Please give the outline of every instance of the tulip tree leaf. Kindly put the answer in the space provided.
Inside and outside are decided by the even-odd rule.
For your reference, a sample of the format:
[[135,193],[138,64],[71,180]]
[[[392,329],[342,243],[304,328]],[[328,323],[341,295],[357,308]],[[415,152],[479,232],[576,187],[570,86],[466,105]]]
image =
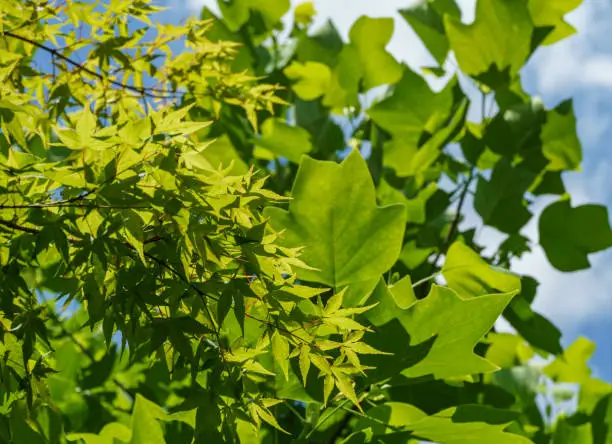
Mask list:
[[438,64],[443,65],[449,52],[450,45],[444,29],[444,16],[447,15],[461,19],[461,11],[454,0],[421,0],[410,7],[399,11],[402,16],[410,25],[419,37],[430,53],[436,60]]
[[554,28],[551,33],[547,36],[541,44],[544,45],[549,45],[572,35],[576,32],[575,28],[563,20],[564,16],[581,5],[583,0],[560,0],[552,2],[545,0],[529,0],[528,5],[530,14],[535,26],[542,27],[546,27],[553,26]]
[[557,171],[568,170],[575,170],[579,168],[582,158],[582,152],[581,145],[576,132],[576,122],[571,101],[567,101],[547,113],[546,122],[543,126],[541,136],[543,146],[542,147],[544,156],[550,160],[548,167],[549,170]]
[[460,295],[466,297],[471,297],[485,295],[494,291],[498,291],[506,293],[511,292],[520,291],[521,287],[521,281],[519,277],[504,270],[494,268],[483,260],[479,255],[462,242],[458,241],[451,245],[446,255],[446,259],[442,268],[442,273],[449,287],[456,291]]
[[524,199],[524,194],[535,179],[536,174],[518,165],[513,167],[507,160],[501,159],[493,170],[491,177],[488,181],[482,177],[479,178],[474,199],[474,207],[486,225],[494,227],[503,232],[510,234],[516,233],[531,219],[531,212],[527,209]]
[[161,425],[158,420],[166,417],[165,411],[157,405],[148,400],[142,396],[138,396],[132,416],[132,435],[130,443],[137,444],[143,444],[148,443],[155,444],[159,443],[161,444],[165,442]]
[[290,5],[290,0],[269,0],[265,1],[243,0],[234,0],[231,2],[220,0],[217,3],[223,15],[224,20],[231,31],[237,31],[248,21],[252,10],[259,13],[266,24],[270,28],[278,22],[289,9]]
[[197,157],[202,157],[213,169],[226,168],[232,165],[231,174],[245,174],[248,170],[246,163],[241,158],[229,138],[225,135],[216,140],[205,148],[199,153],[194,153],[189,160],[199,166]]
[[520,435],[505,432],[504,430],[517,416],[516,412],[476,405],[463,405],[447,409],[430,416],[412,405],[398,402],[387,402],[367,410],[365,417],[359,419],[355,428],[357,430],[369,427],[375,435],[381,435],[393,433],[410,432],[411,436],[423,441],[456,444],[470,443],[479,444],[487,444],[492,442],[506,444],[528,444],[532,441]]
[[523,286],[521,294],[514,298],[504,312],[504,317],[517,332],[532,346],[549,353],[557,355],[562,353],[563,350],[560,341],[561,337],[561,333],[557,327],[546,318],[532,309],[528,297],[524,294],[526,290]]
[[431,167],[441,154],[443,149],[460,131],[463,127],[468,108],[468,101],[463,101],[459,106],[446,126],[438,131],[426,142],[418,148],[409,141],[406,143],[404,139],[400,136],[384,144],[384,155],[383,165],[394,169],[398,177],[415,176],[424,172]]
[[317,62],[306,61],[306,63],[294,62],[284,70],[285,75],[290,79],[294,81],[292,88],[299,97],[304,100],[313,100],[321,96],[327,92],[331,81],[331,70],[327,65]]
[[390,53],[384,50],[393,35],[394,27],[394,20],[390,18],[371,18],[366,16],[362,16],[354,23],[349,32],[350,45],[355,48],[357,57],[360,62],[363,75],[364,88],[367,90],[383,84],[392,84],[398,81],[402,74],[401,66]]
[[271,226],[278,231],[283,230],[282,241],[288,247],[306,246],[301,259],[316,270],[300,269],[297,274],[301,279],[322,283],[333,287],[337,287],[378,277],[392,266],[399,256],[405,223],[405,207],[400,204],[378,207],[375,198],[375,190],[365,162],[358,152],[354,151],[340,164],[318,161],[303,157],[292,191],[293,198],[288,211],[272,207],[266,209],[266,215],[270,217]]
[[463,24],[459,18],[448,15],[444,16],[445,27],[451,48],[454,52],[459,66],[464,73],[479,78],[490,86],[495,88],[498,78],[492,79],[484,76],[492,69],[497,73],[507,72],[512,77],[517,74],[530,53],[533,25],[525,2],[504,0],[478,0],[476,7],[476,14],[475,21],[470,25]]
[[583,337],[580,337],[565,350],[561,356],[559,356],[552,362],[545,367],[544,373],[557,382],[574,383],[581,383],[589,379],[591,371],[588,367],[587,362],[594,352],[596,347],[594,343]]
[[266,149],[279,156],[282,156],[295,163],[299,163],[302,155],[311,151],[312,147],[309,133],[301,127],[289,125],[280,119],[270,118],[263,123],[261,129],[262,134],[261,137],[254,139],[254,143],[258,146]]
[[365,317],[372,316],[371,322],[379,324],[371,338],[369,344],[382,351],[393,353],[393,358],[386,356],[378,356],[363,363],[375,366],[369,373],[375,379],[397,378],[398,373],[405,378],[416,378],[429,375],[439,379],[477,373],[491,372],[497,369],[496,365],[473,353],[474,346],[485,335],[517,292],[484,295],[479,297],[462,297],[449,288],[434,285],[427,297],[414,303],[403,311],[397,303],[388,301],[389,297],[395,299],[386,289],[378,289],[368,301],[368,305],[377,302],[386,309],[385,314],[376,306],[371,313],[366,312]]
[[550,263],[559,270],[566,272],[587,269],[590,265],[587,255],[612,247],[612,236],[606,207],[592,204],[575,207],[571,207],[569,200],[564,199],[550,205],[541,213],[539,221],[539,241]]
[[[520,73],[540,45],[553,43],[575,32],[564,18],[580,0],[475,0],[476,19],[465,25],[465,0],[406,0],[397,29],[392,18],[361,17],[360,2],[344,2],[358,20],[339,23],[316,16],[315,6],[324,12],[331,2],[304,0],[217,0],[218,19],[208,7],[184,21],[150,1],[63,2],[0,0],[0,442],[109,444],[234,442],[259,444],[298,442],[360,444],[438,442],[442,444],[611,443],[612,385],[592,377],[588,362],[596,346],[582,337],[564,351],[559,329],[533,309],[540,276],[517,276],[510,270],[540,246],[553,266],[565,272],[589,268],[589,254],[612,247],[612,236],[606,207],[588,204],[572,208],[565,175],[579,171],[583,157],[571,98],[550,109],[524,89]],[[410,67],[393,57],[403,30],[421,40],[407,51],[430,51],[429,66]],[[538,245],[526,223],[540,210]],[[483,228],[502,232],[499,244],[480,234]],[[502,315],[517,334],[500,331]],[[543,366],[532,361],[535,353],[550,358]],[[544,195],[561,196],[558,202],[542,204]],[[590,292],[571,296],[580,305]],[[575,412],[559,414],[569,400]],[[553,58],[542,69],[555,70]]]
[[312,34],[302,36],[297,43],[296,54],[298,61],[303,62],[309,61],[313,62],[317,62],[331,67],[335,67],[336,58],[343,48],[344,44],[341,37],[332,21],[328,20],[324,25],[319,28]]
[[408,67],[404,66],[403,74],[398,83],[394,86],[390,95],[370,108],[367,113],[376,124],[395,137],[401,137],[403,142],[416,147],[420,136],[423,131],[435,131],[447,118],[452,106],[452,84],[448,86],[439,93],[432,91],[427,82]]

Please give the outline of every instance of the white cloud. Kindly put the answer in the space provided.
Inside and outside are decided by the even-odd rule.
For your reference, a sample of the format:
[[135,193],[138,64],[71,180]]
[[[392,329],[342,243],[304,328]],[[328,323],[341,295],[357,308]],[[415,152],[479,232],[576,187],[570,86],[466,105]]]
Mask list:
[[593,87],[612,87],[612,56],[608,55],[603,55],[597,54],[587,59],[583,70],[584,74],[581,78],[583,83]]
[[218,15],[219,11],[217,6],[217,2],[214,0],[186,0],[186,6],[190,11],[195,12],[199,12],[202,7],[206,6]]
[[602,40],[607,34],[612,22],[612,14],[608,2],[604,0],[585,0],[581,6],[566,16],[566,20],[576,28],[578,33],[552,46],[539,49],[524,71],[535,79],[535,90],[540,94],[553,97],[574,95],[578,90],[589,87],[593,88],[612,87],[612,52]]

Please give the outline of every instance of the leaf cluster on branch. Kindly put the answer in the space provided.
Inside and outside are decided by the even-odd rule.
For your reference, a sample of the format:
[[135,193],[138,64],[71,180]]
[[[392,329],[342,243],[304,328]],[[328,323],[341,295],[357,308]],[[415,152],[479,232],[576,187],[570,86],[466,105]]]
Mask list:
[[[399,12],[438,64],[419,72],[397,61],[386,49],[395,29],[393,19],[359,17],[345,42],[331,21],[313,30],[314,4],[299,4],[290,15],[290,0],[219,1],[220,18],[207,9],[180,25],[161,24],[154,16],[162,10],[148,0],[76,1],[0,0],[0,442],[13,443],[364,443],[606,443],[611,439],[612,385],[592,377],[587,362],[595,345],[583,337],[564,350],[557,327],[530,307],[537,293],[537,278],[512,273],[512,264],[539,244],[554,267],[564,272],[589,268],[589,255],[612,246],[606,207],[592,204],[573,207],[561,174],[579,169],[582,157],[571,100],[550,109],[521,89],[520,70],[536,50],[573,34],[563,17],[580,3],[548,0],[478,0],[475,23],[465,24],[455,0],[424,0]],[[492,254],[486,254],[476,229],[463,226],[465,215],[474,211],[505,238]],[[534,205],[543,195],[558,196],[539,216],[539,240],[528,239],[523,228],[534,216]],[[495,332],[494,324],[502,315],[517,334]],[[568,399],[577,404],[574,413],[556,412]],[[370,104],[374,89],[383,85],[388,91]],[[460,77],[475,86],[477,97],[466,92]],[[566,390],[562,383],[579,384],[579,393]],[[550,360],[546,366],[533,364],[536,356]],[[433,90],[427,76],[445,85]]]

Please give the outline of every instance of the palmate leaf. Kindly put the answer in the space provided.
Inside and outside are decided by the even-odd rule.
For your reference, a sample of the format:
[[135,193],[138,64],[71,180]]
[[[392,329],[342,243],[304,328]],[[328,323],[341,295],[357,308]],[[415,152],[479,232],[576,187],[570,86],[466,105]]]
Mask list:
[[272,352],[277,363],[281,369],[286,379],[288,379],[289,357],[290,351],[289,344],[288,340],[276,331],[273,334],[271,341],[272,345]]
[[368,90],[377,86],[385,84],[392,84],[398,81],[402,74],[401,66],[390,53],[385,50],[386,45],[388,44],[393,34],[394,26],[394,21],[390,18],[371,18],[366,16],[362,16],[353,24],[349,32],[350,45],[355,49],[355,56],[359,61],[363,78],[364,88]]
[[582,151],[581,144],[578,138],[576,127],[576,119],[573,109],[573,105],[571,101],[566,101],[547,113],[546,117],[546,121],[542,128],[541,138],[542,140],[542,148],[544,156],[550,160],[548,168],[553,171],[575,170],[579,169],[582,158]]
[[270,224],[277,231],[282,232],[280,240],[286,247],[305,246],[301,260],[317,270],[297,269],[297,276],[303,280],[322,283],[335,288],[377,278],[394,264],[399,255],[405,223],[405,206],[396,204],[382,207],[376,205],[375,190],[365,162],[358,151],[353,151],[340,165],[330,162],[317,161],[304,156],[292,190],[293,199],[287,211],[272,207],[266,209],[264,214],[270,217]]
[[417,408],[408,404],[393,402],[388,402],[368,410],[365,418],[360,418],[355,427],[357,430],[370,427],[374,435],[382,435],[391,434],[389,438],[404,436],[404,439],[413,438],[445,444],[486,444],[490,443],[515,444],[527,444],[533,442],[525,437],[503,431],[518,415],[514,412],[475,405],[465,405],[444,410],[432,416],[428,416]]
[[[463,128],[468,109],[468,100],[463,100],[457,107],[444,128],[440,129],[422,145],[417,147],[417,141],[403,135],[398,135],[392,140],[384,144],[384,154],[383,165],[394,169],[399,177],[412,176],[417,176],[426,172],[436,161],[442,153],[443,148],[449,144]],[[417,134],[422,137],[422,132]],[[414,136],[418,136],[415,131]]]
[[219,1],[218,4],[223,16],[225,22],[231,31],[237,31],[248,21],[252,12],[257,12],[261,15],[266,25],[270,28],[275,25],[288,10],[290,5],[289,0],[269,0],[262,2],[251,0],[236,0],[232,2]]
[[254,143],[258,146],[273,153],[275,155],[284,157],[295,163],[299,163],[302,155],[312,151],[312,145],[310,141],[310,136],[306,130],[298,126],[291,126],[280,119],[270,118],[263,123],[261,129],[262,133],[261,137],[254,139]]
[[337,57],[344,45],[341,37],[334,23],[329,19],[321,27],[310,33],[301,35],[297,43],[296,54],[298,61],[303,62],[307,61],[318,62],[333,68],[337,61]]
[[388,97],[372,106],[367,112],[374,122],[393,136],[400,138],[416,148],[419,137],[423,131],[433,131],[439,127],[449,115],[453,102],[452,92],[453,82],[439,92],[434,92],[424,79],[418,75],[407,66],[403,66],[402,78],[393,87],[391,93]]
[[[388,316],[383,317],[380,312],[374,313],[369,320],[375,324],[374,333],[366,338],[366,342],[378,350],[392,354],[392,356],[365,356],[362,363],[377,368],[368,372],[368,378],[374,381],[390,379],[398,383],[410,378],[429,376],[436,378],[447,378],[495,371],[498,367],[473,353],[476,344],[490,329],[512,298],[516,295],[516,291],[506,293],[482,295],[478,297],[462,297],[449,288],[434,285],[426,298],[418,301],[403,310],[394,302],[387,301],[393,297],[386,288],[379,286],[368,302],[375,301],[387,308]],[[368,311],[364,316],[368,318]]]
[[539,284],[536,280],[525,275],[521,280],[521,293],[514,298],[504,312],[504,317],[521,336],[530,344],[534,347],[540,350],[557,355],[561,354],[563,350],[560,341],[561,337],[561,333],[555,325],[543,316],[532,309],[531,305],[536,295],[537,288]]
[[587,269],[590,265],[587,255],[609,248],[612,244],[612,231],[609,224],[607,208],[600,205],[584,205],[572,208],[568,199],[563,199],[548,206],[542,213],[539,220],[539,241],[550,263],[559,270],[566,272]]
[[314,100],[326,93],[331,83],[331,70],[327,65],[317,62],[307,61],[303,63],[294,62],[284,70],[284,74],[290,79],[294,81],[292,88],[299,97],[304,100]]
[[582,0],[561,0],[552,2],[547,0],[529,0],[528,5],[530,14],[535,26],[542,27],[555,27],[552,31],[544,40],[541,45],[549,45],[572,35],[576,32],[573,26],[563,20],[564,16],[577,8],[582,4]]
[[442,273],[449,287],[457,292],[460,296],[471,297],[485,295],[497,290],[501,292],[516,292],[521,290],[521,281],[519,277],[504,270],[494,268],[483,260],[480,256],[461,241],[457,241],[451,245],[447,253],[445,261],[442,269]]
[[580,337],[564,351],[562,355],[558,357],[544,368],[544,373],[556,382],[577,383],[581,383],[587,381],[590,377],[590,371],[587,362],[595,350],[595,344],[584,337]]
[[502,159],[496,165],[489,181],[480,176],[474,198],[474,208],[482,218],[485,224],[496,228],[505,233],[511,234],[516,233],[528,222],[532,215],[528,209],[524,198],[524,194],[535,179],[536,174],[520,165],[513,166],[506,159]]
[[[530,54],[533,26],[526,3],[521,0],[478,0],[476,7],[476,14],[475,21],[469,25],[463,24],[459,18],[448,15],[444,15],[444,24],[451,48],[454,52],[459,66],[464,73],[479,79],[489,86],[494,88],[517,74]],[[498,76],[507,70],[506,78]],[[491,69],[493,74],[488,76]]]
[[421,0],[413,5],[405,9],[399,11],[402,16],[410,25],[420,38],[439,65],[443,65],[449,52],[450,45],[444,29],[444,16],[447,15],[460,19],[461,17],[461,11],[454,0]]
[[[63,437],[95,444],[141,442],[360,442],[521,443],[526,435],[536,442],[605,442],[610,432],[610,385],[591,378],[586,360],[594,347],[584,339],[562,352],[559,330],[530,307],[536,294],[535,280],[519,279],[497,266],[508,267],[535,243],[521,232],[541,194],[565,194],[562,172],[579,170],[582,156],[570,101],[549,110],[523,90],[519,71],[539,45],[554,42],[574,31],[563,19],[579,0],[478,0],[475,23],[464,26],[457,0],[412,0],[401,13],[439,66],[412,72],[387,50],[394,31],[393,19],[362,17],[351,25],[346,42],[330,20],[317,31],[312,1],[296,8],[291,20],[290,0],[219,0],[220,20],[207,9],[184,24],[153,23],[151,0],[52,5],[45,1],[1,0],[0,12],[0,323],[0,441],[23,443],[61,442]],[[588,266],[588,254],[607,248],[612,240],[604,207],[572,208],[562,200],[543,211],[539,241],[554,265],[567,269]],[[577,414],[550,421],[538,408],[538,383],[543,377],[581,384]],[[472,202],[484,223],[510,234],[497,250],[480,254],[469,249],[478,230],[462,228]],[[462,71],[443,88],[430,88],[426,75],[442,76],[450,50]],[[490,332],[501,312],[521,336]],[[535,353],[557,355],[543,371],[524,363]],[[442,272],[449,288],[434,285],[429,296],[419,290]],[[386,96],[370,101],[371,88],[389,84]],[[467,110],[483,112],[481,123],[466,122]],[[482,98],[463,92],[474,81],[484,94]],[[474,200],[461,198],[472,191],[473,177],[480,178]],[[341,163],[346,145],[360,148]],[[122,342],[122,356],[115,353],[115,343]],[[440,271],[438,253],[447,259]],[[54,63],[36,63],[41,55]],[[453,148],[460,140],[463,157]]]

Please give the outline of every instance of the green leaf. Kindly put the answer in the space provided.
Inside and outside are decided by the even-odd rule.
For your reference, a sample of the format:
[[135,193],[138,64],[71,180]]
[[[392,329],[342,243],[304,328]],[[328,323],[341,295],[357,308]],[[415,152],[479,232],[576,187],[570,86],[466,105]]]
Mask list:
[[130,245],[135,249],[143,263],[145,262],[144,249],[144,234],[143,230],[144,222],[137,212],[131,210],[123,211],[123,220],[124,226],[123,233]]
[[547,319],[541,315],[533,311],[523,299],[517,297],[510,305],[504,315],[512,327],[533,346],[543,351],[555,354],[561,353],[562,349],[560,344],[561,334],[558,328]]
[[532,441],[522,436],[504,432],[504,429],[518,416],[514,412],[477,405],[463,405],[444,410],[431,416],[427,416],[423,411],[411,405],[397,402],[386,402],[367,411],[365,417],[359,419],[354,429],[370,427],[375,434],[379,435],[394,433],[399,436],[398,431],[410,432],[411,436],[420,440],[452,444],[472,443],[477,444],[499,443],[506,444],[526,444]]
[[601,401],[612,393],[612,385],[604,381],[595,378],[591,378],[582,382],[580,388],[578,409],[582,412],[591,415]]
[[132,434],[131,430],[125,425],[117,422],[113,422],[105,425],[98,435],[86,433],[77,433],[67,435],[67,441],[74,441],[83,440],[87,444],[113,444],[125,442],[129,442]]
[[272,334],[272,351],[275,360],[278,365],[285,376],[285,380],[289,380],[289,343],[287,339],[276,331]]
[[347,398],[361,411],[362,411],[359,401],[356,394],[351,380],[344,374],[340,370],[332,369],[335,380],[335,383],[339,391]]
[[292,88],[299,97],[304,100],[314,100],[326,93],[330,87],[332,73],[329,67],[321,63],[308,61],[303,63],[297,62],[293,62],[291,65],[284,69],[284,73],[290,80],[294,81]]
[[[376,380],[392,377],[392,381],[431,375],[436,378],[447,378],[477,373],[487,373],[498,369],[495,365],[473,353],[474,346],[490,329],[516,293],[491,294],[478,297],[461,297],[451,289],[434,285],[427,297],[414,303],[406,310],[402,310],[389,304],[387,310],[396,315],[392,320],[377,326],[374,334],[370,336],[366,342],[381,351],[393,353],[393,356],[384,356],[366,357],[362,360],[365,365],[375,366],[376,370],[369,371],[367,375]],[[387,298],[388,294],[376,293],[369,302]],[[385,304],[384,300],[380,300],[380,305]],[[372,323],[377,320],[371,317]],[[369,311],[364,316],[369,317]]]
[[612,232],[610,228],[607,209],[603,206],[590,204],[572,208],[569,201],[566,199],[555,202],[544,209],[539,220],[539,241],[550,263],[559,270],[566,272],[589,268],[588,254],[604,250],[612,246]]
[[328,325],[332,325],[337,327],[343,330],[351,331],[356,331],[367,330],[367,328],[355,321],[349,318],[339,317],[324,317],[324,323]]
[[326,406],[328,402],[330,396],[333,390],[335,383],[334,377],[330,374],[329,374],[325,376],[324,381],[324,390],[323,405]]
[[309,133],[301,127],[288,125],[285,121],[275,118],[270,118],[263,123],[261,128],[262,136],[252,141],[258,146],[266,149],[295,163],[299,163],[302,155],[311,151],[312,147]]
[[395,291],[391,291],[392,287],[388,287],[383,278],[380,278],[376,287],[369,301],[370,302],[374,301],[378,304],[366,313],[366,317],[370,323],[376,326],[381,326],[397,318],[401,310],[401,305],[406,305],[411,298],[416,297],[412,288],[406,292],[406,286],[404,285],[395,289]]
[[581,383],[587,381],[590,377],[591,372],[588,366],[587,362],[594,352],[596,347],[594,343],[583,337],[579,337],[576,341],[569,346],[562,354],[544,368],[543,372],[556,382],[569,383]]
[[420,0],[419,2],[405,9],[399,11],[403,18],[407,21],[429,51],[431,55],[435,58],[439,65],[443,65],[448,54],[450,45],[444,29],[444,16],[447,15],[460,19],[461,17],[461,11],[454,0]]
[[608,395],[600,400],[595,408],[591,419],[593,440],[594,443],[608,443],[612,442],[612,395]]
[[337,57],[338,61],[332,72],[329,87],[323,100],[323,105],[332,108],[332,111],[336,110],[341,114],[344,107],[359,107],[358,93],[360,92],[360,83],[363,73],[357,51],[354,46],[346,45],[342,50]]
[[[246,174],[249,168],[239,155],[231,141],[227,135],[223,135],[210,144],[203,150],[198,155],[203,157],[210,165],[214,169],[228,168],[232,164],[231,174],[238,175]],[[195,159],[190,158],[190,162],[195,162]]]
[[399,402],[385,402],[385,403],[372,408],[366,411],[366,415],[358,420],[354,427],[355,431],[370,427],[373,433],[377,435],[385,434],[394,432],[398,428],[403,428],[410,424],[417,423],[428,416],[423,411],[412,405]]
[[535,26],[540,27],[554,27],[553,31],[547,36],[541,44],[546,45],[553,44],[574,34],[576,31],[572,26],[563,20],[564,16],[575,9],[582,4],[582,0],[560,0],[552,2],[548,0],[529,0],[528,6],[531,17]]
[[267,28],[270,29],[281,20],[290,7],[290,0],[267,0],[263,2],[255,0],[234,0],[230,2],[219,0],[217,4],[222,13],[225,22],[231,31],[237,31],[248,21],[252,10],[258,12],[263,20]]
[[365,16],[361,16],[352,26],[349,32],[350,43],[356,50],[356,54],[360,62],[363,75],[364,89],[368,90],[377,86],[387,84],[392,84],[398,81],[402,74],[402,70],[401,66],[385,48],[389,42],[393,34],[394,26],[394,20],[391,18],[372,18]]
[[318,29],[313,33],[309,35],[303,34],[299,39],[296,50],[296,54],[298,61],[303,62],[309,61],[316,62],[326,65],[332,68],[336,65],[338,54],[342,51],[344,44],[341,37],[332,21],[328,20],[325,24]]
[[[597,442],[593,438],[591,427],[591,425],[586,417],[576,415],[578,416],[568,417],[562,416],[556,423],[552,438],[552,444],[589,444]],[[605,441],[599,441],[603,443]]]
[[164,444],[165,442],[163,430],[158,420],[166,417],[166,412],[159,406],[153,403],[140,395],[137,395],[132,416],[132,436],[129,444]]
[[442,269],[442,273],[449,287],[456,291],[460,295],[466,297],[482,296],[490,293],[496,290],[504,293],[517,292],[521,290],[521,281],[519,277],[504,270],[492,266],[484,261],[480,256],[461,241],[457,241],[452,244],[447,253],[445,261]]
[[263,407],[256,404],[253,404],[258,416],[264,421],[272,426],[276,429],[286,434],[290,434],[286,430],[282,428],[274,416],[270,413],[268,409]]
[[547,168],[553,171],[578,170],[582,159],[582,152],[581,145],[576,132],[576,119],[574,114],[572,100],[562,103],[553,110],[549,111],[546,116],[546,123],[543,125],[541,135],[543,155],[551,161]]
[[370,108],[367,113],[376,124],[395,137],[401,138],[403,143],[416,147],[420,136],[423,131],[435,132],[447,118],[453,103],[452,90],[453,82],[439,93],[433,92],[425,80],[407,66],[403,66],[403,75],[397,84],[393,87],[389,96]]
[[316,9],[315,11],[314,5],[312,1],[306,1],[308,2],[301,3],[295,7],[294,14],[294,18],[295,22],[304,25],[308,25],[312,22],[313,18],[316,14]]
[[248,372],[256,373],[258,374],[272,376],[276,374],[266,369],[262,364],[258,362],[253,360],[249,360],[241,364],[243,369]]
[[489,181],[480,176],[474,198],[474,207],[482,219],[484,223],[508,234],[516,233],[528,222],[532,215],[526,207],[524,200],[524,194],[535,179],[535,174],[519,165],[513,167],[507,159],[502,159],[497,164]]
[[418,301],[414,292],[413,285],[410,276],[406,275],[401,279],[397,282],[389,286],[389,290],[394,299],[395,302],[400,309],[404,310],[410,307],[414,303]]
[[[506,72],[511,77],[515,76],[522,67],[530,53],[533,27],[526,2],[509,0],[478,0],[476,7],[476,19],[471,25],[464,25],[459,18],[448,15],[444,16],[445,29],[450,43],[451,48],[454,52],[460,68],[465,74],[478,78],[489,86],[494,88],[501,83],[496,74]],[[491,71],[495,76],[484,76]]]
[[334,288],[379,277],[395,263],[400,252],[405,222],[405,210],[403,205],[376,206],[374,186],[365,162],[358,152],[354,151],[339,165],[332,162],[323,162],[303,157],[292,191],[293,198],[288,211],[277,208],[267,208],[264,214],[270,217],[271,226],[278,231],[284,230],[281,241],[288,247],[305,246],[301,259],[316,270],[298,269],[297,274],[300,279],[322,283]]
[[415,176],[424,173],[432,166],[442,153],[442,151],[457,135],[463,127],[468,109],[468,101],[464,99],[445,127],[435,132],[423,145],[418,148],[409,141],[405,144],[405,139],[400,136],[384,144],[384,156],[383,165],[394,169],[398,177]]
[[267,23],[269,27],[276,25],[289,10],[291,5],[290,0],[267,0],[263,2],[256,0],[250,0],[251,8],[260,12]]
[[299,366],[304,386],[306,386],[306,383],[310,367],[310,359],[309,355],[310,351],[310,347],[304,345],[300,348],[299,361]]

